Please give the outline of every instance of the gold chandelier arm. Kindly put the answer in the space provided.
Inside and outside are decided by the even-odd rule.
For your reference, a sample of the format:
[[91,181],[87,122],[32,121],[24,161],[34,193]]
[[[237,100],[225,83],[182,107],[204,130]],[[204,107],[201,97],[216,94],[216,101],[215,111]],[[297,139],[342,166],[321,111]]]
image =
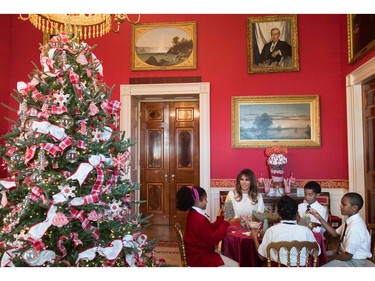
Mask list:
[[25,21],[29,20],[30,16],[31,15],[27,15],[26,17],[21,16],[23,15],[21,14],[20,13],[18,19]]
[[115,30],[111,28],[112,31],[119,34],[120,26],[126,19],[130,24],[137,24],[141,21],[140,20],[141,15],[139,14],[138,13],[138,17],[136,21],[131,21],[128,15],[126,14],[115,14],[114,16],[114,20],[117,24],[117,30]]

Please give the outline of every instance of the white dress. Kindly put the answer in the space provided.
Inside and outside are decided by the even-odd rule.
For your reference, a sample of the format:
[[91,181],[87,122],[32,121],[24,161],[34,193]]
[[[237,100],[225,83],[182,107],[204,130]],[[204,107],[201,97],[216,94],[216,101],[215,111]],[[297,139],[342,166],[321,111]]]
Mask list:
[[[259,192],[257,197],[258,203],[255,204],[247,194],[243,194],[242,199],[243,200],[239,201],[239,202],[235,200],[234,192],[230,191],[227,196],[226,198],[225,205],[225,209],[230,209],[230,206],[232,206],[234,213],[234,217],[237,218],[241,216],[246,215],[246,216],[251,215],[254,210],[263,213],[265,208],[263,198],[261,194]],[[232,215],[229,215],[229,217],[233,217],[233,213]],[[226,213],[226,218],[227,216],[227,211]]]

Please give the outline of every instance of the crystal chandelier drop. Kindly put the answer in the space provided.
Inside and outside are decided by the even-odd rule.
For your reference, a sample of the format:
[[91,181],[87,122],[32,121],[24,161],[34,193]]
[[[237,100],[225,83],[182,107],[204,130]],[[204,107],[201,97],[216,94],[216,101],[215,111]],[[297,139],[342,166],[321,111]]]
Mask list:
[[[136,24],[140,22],[140,14],[136,21],[131,21],[127,14],[113,14],[115,15],[107,14],[30,14],[25,17],[20,14],[19,19],[26,21],[29,20],[35,27],[43,32],[43,34],[49,37],[57,34],[61,32],[64,32],[71,36],[79,41],[91,38],[100,37],[112,31],[118,33],[121,24],[126,20],[132,24]],[[117,30],[112,29],[112,18],[117,24]]]

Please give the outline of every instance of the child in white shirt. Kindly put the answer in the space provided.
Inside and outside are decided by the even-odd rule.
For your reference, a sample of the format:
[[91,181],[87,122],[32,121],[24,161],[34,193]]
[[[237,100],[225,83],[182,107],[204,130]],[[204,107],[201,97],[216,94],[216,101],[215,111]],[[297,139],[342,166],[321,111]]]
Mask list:
[[305,198],[304,202],[298,205],[298,211],[300,219],[299,220],[301,224],[307,222],[311,222],[313,228],[311,229],[315,232],[321,232],[323,236],[325,229],[321,224],[314,216],[310,215],[309,210],[312,208],[317,211],[324,220],[328,222],[328,215],[327,208],[319,203],[317,200],[317,196],[321,191],[321,186],[315,181],[310,181],[304,185],[304,198]]

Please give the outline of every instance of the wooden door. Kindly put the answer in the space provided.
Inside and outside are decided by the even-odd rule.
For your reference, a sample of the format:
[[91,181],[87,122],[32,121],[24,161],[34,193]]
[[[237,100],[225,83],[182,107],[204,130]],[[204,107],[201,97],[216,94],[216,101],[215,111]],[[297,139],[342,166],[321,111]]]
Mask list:
[[362,94],[363,101],[363,110],[364,134],[365,168],[365,191],[366,211],[367,223],[375,223],[375,80],[374,78],[367,82],[363,84],[363,96]]
[[140,155],[140,177],[141,187],[140,192],[141,200],[146,201],[139,206],[143,216],[147,216],[152,215],[150,223],[160,225],[173,225],[177,222],[184,223],[186,213],[176,210],[176,193],[179,187],[192,184],[199,185],[199,109],[198,102],[150,102],[141,104],[141,114]]

